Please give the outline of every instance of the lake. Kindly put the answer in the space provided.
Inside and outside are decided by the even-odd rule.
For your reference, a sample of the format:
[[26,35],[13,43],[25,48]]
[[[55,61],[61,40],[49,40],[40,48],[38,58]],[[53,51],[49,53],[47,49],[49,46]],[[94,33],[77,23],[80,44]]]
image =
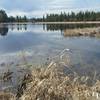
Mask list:
[[[90,74],[91,72],[93,75],[95,70],[98,75],[98,79],[100,76],[99,77],[100,67],[100,38],[92,37],[86,36],[88,37],[83,36],[77,37],[65,37],[64,34],[64,30],[67,29],[80,28],[78,27],[83,28],[84,26],[89,27],[91,26],[87,25],[59,25],[45,25],[27,24],[7,24],[9,25],[4,25],[1,27],[0,28],[0,65],[2,70],[1,71],[5,69],[5,67],[3,66],[8,65],[6,68],[6,69],[10,69],[9,68],[14,70],[18,67],[14,67],[18,64],[30,63],[34,64],[34,66],[44,65],[47,63],[48,59],[53,57],[59,54],[62,50],[67,49],[71,50],[71,53],[68,52],[68,55],[70,55],[70,64],[71,68],[77,72],[82,75]],[[95,25],[91,27],[98,27]]]

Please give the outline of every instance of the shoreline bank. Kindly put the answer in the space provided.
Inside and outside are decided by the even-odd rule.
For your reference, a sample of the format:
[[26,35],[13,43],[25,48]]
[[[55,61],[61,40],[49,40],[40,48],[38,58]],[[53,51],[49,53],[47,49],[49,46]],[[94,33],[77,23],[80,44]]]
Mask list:
[[0,23],[0,25],[4,25],[7,24],[5,25],[10,24],[16,24],[14,25],[19,24],[100,24],[100,21],[75,21],[77,22],[71,21],[73,22],[19,22],[7,23]]
[[75,22],[33,22],[36,24],[100,24],[100,21],[83,21],[77,22],[79,21]]

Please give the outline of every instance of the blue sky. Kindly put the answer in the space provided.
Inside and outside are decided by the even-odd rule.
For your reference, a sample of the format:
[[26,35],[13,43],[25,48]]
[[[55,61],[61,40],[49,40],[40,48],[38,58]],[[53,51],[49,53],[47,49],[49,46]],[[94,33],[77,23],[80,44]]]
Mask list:
[[77,12],[81,10],[83,11],[85,10],[89,10],[100,11],[100,0],[0,0],[0,9],[5,9],[9,16],[12,15],[14,16],[19,15],[26,15],[30,17],[40,17],[45,14],[48,13],[60,13],[61,11],[64,12],[62,11],[66,12],[70,12],[72,11]]

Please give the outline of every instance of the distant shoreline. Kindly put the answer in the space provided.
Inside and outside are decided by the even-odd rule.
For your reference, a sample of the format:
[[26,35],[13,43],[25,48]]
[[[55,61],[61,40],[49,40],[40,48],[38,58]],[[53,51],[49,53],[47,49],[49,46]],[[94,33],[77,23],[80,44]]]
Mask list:
[[75,22],[73,21],[71,22],[19,22],[7,23],[0,23],[0,25],[4,25],[7,24],[5,25],[10,24],[16,24],[14,25],[19,24],[40,24],[38,25],[43,24],[100,24],[100,21],[79,21]]
[[100,21],[79,21],[81,22],[78,21],[76,22],[33,22],[36,24],[100,24]]

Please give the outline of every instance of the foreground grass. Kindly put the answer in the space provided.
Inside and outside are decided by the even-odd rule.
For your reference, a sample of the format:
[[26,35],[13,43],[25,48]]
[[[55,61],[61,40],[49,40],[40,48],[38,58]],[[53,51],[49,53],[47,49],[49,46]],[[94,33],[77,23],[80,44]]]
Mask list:
[[[46,68],[37,68],[32,71],[32,75],[30,79],[31,79],[31,82],[27,82],[25,79],[24,81],[22,82],[26,84],[25,88],[25,91],[23,88],[23,93],[20,95],[20,100],[100,100],[100,82],[98,81],[97,81],[91,86],[88,85],[87,82],[91,78],[87,77],[83,76],[84,77],[79,77],[75,72],[72,76],[72,74],[66,76],[66,74],[64,72],[67,66],[62,66],[62,64],[57,64],[53,62],[51,62],[49,66]],[[21,90],[19,92],[22,90],[22,87]],[[24,82],[26,81],[26,83]]]
[[4,92],[0,92],[0,100],[100,100],[100,81],[96,80],[98,81],[94,82],[92,86],[89,86],[88,84],[88,80],[89,82],[90,78],[85,76],[80,77],[75,73],[69,73],[67,76],[64,72],[68,66],[65,66],[60,63],[59,64],[54,62],[51,62],[47,68],[34,68],[30,74],[26,74],[19,85],[18,90],[16,95],[11,93]]
[[[0,92],[0,100],[100,100],[100,81],[95,79],[95,73],[93,78],[86,76],[81,76],[81,77],[68,66],[69,59],[66,63],[63,60],[59,61],[59,62],[53,60],[45,67],[40,67],[36,68],[36,67],[32,69],[31,73],[26,74],[21,81],[18,87],[17,92],[16,94],[4,92]],[[64,51],[62,51],[61,56],[60,54],[61,60],[63,57],[62,55]],[[66,72],[69,68],[70,72],[66,73]],[[92,85],[89,85],[90,82],[92,82]],[[67,50],[68,52],[68,49]]]

